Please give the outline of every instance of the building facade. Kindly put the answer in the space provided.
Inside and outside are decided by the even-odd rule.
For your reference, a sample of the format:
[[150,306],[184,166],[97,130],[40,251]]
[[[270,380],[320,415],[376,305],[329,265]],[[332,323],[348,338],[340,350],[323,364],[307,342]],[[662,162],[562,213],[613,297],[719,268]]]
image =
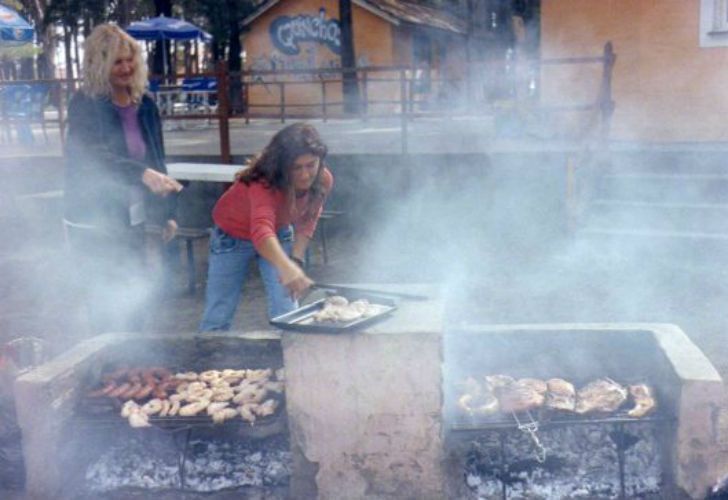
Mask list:
[[[360,97],[367,103],[366,110],[371,115],[390,113],[401,107],[402,98],[418,101],[420,106],[435,105],[454,82],[463,77],[465,56],[465,22],[442,11],[404,2],[389,0],[353,0],[352,5],[352,26],[357,68],[371,68],[357,72]],[[342,74],[335,69],[341,68],[341,32],[337,0],[270,0],[244,21],[247,31],[244,38],[246,54],[245,69],[255,72],[247,95],[251,113],[276,114],[284,101],[288,115],[320,115],[325,102],[329,114],[342,113]],[[401,81],[403,74],[411,82],[403,87]],[[333,70],[328,72],[309,71],[321,69]]]
[[[543,58],[598,55],[606,41],[612,40],[617,57],[613,80],[613,98],[617,102],[611,129],[611,139],[643,142],[728,141],[728,94],[725,90],[728,75],[728,11],[724,0],[545,0],[541,4],[541,54]],[[557,95],[563,99],[582,100],[593,99],[597,86],[583,84],[598,77],[598,68],[580,67],[551,67],[541,74],[543,98]]]

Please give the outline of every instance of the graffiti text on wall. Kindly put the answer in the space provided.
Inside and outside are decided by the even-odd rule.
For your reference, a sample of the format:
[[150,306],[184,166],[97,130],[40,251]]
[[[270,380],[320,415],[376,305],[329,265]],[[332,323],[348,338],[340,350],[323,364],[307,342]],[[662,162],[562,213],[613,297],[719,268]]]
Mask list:
[[271,22],[269,32],[274,46],[283,53],[289,55],[296,55],[300,53],[299,42],[318,42],[325,45],[336,54],[340,54],[341,45],[340,38],[341,31],[338,20],[334,19],[325,20],[325,9],[321,8],[318,16],[300,15],[294,17],[284,16],[278,17]]

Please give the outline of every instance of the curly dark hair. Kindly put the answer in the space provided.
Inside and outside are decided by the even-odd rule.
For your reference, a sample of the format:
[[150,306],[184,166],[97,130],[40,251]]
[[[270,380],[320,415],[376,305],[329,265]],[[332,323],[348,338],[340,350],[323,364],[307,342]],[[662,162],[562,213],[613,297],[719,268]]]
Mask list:
[[[271,188],[286,192],[290,191],[291,182],[291,169],[296,159],[302,154],[311,154],[318,157],[321,161],[321,165],[309,193],[315,196],[321,195],[321,175],[324,165],[324,159],[328,151],[327,146],[322,141],[318,132],[312,125],[305,123],[295,123],[278,131],[260,154],[252,159],[245,168],[236,174],[236,180],[249,185],[253,182],[261,182]],[[289,195],[295,195],[291,191]]]

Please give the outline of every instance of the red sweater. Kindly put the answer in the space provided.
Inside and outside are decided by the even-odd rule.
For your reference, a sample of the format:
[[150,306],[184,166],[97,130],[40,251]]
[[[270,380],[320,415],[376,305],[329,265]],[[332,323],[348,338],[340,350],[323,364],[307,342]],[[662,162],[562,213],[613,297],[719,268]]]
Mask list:
[[239,239],[251,240],[257,249],[261,241],[269,237],[275,237],[278,230],[292,223],[296,234],[312,238],[319,218],[322,211],[325,198],[330,192],[333,186],[333,176],[329,170],[324,168],[321,174],[321,185],[324,196],[311,200],[309,194],[297,199],[293,210],[289,209],[285,193],[277,189],[272,189],[259,182],[253,182],[249,186],[242,182],[236,182],[220,198],[213,209],[212,217],[216,225],[229,235]]

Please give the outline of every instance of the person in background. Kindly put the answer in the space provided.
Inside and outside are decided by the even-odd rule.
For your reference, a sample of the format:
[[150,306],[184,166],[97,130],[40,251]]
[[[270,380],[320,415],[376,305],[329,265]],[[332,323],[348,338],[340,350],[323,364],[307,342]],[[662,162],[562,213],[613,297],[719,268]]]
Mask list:
[[242,291],[250,260],[257,260],[266,291],[268,303],[268,317],[271,318],[297,308],[297,300],[314,283],[304,272],[304,260],[306,249],[313,235],[325,201],[333,186],[333,176],[324,164],[327,148],[314,127],[304,123],[295,123],[280,130],[258,156],[236,175],[235,183],[221,196],[214,208],[212,215],[215,225],[211,236],[205,308],[199,331],[226,330],[230,328]]
[[160,116],[155,103],[145,92],[147,73],[138,43],[116,25],[102,24],[95,28],[84,43],[83,80],[81,90],[72,97],[68,110],[68,133],[65,150],[65,176],[64,223],[68,242],[77,267],[76,274],[86,296],[92,328],[97,331],[108,331],[114,329],[139,330],[142,326],[149,284],[144,267],[145,239],[145,223],[160,224],[163,241],[170,241],[178,228],[175,219],[176,195],[183,187],[166,174],[165,155]]

